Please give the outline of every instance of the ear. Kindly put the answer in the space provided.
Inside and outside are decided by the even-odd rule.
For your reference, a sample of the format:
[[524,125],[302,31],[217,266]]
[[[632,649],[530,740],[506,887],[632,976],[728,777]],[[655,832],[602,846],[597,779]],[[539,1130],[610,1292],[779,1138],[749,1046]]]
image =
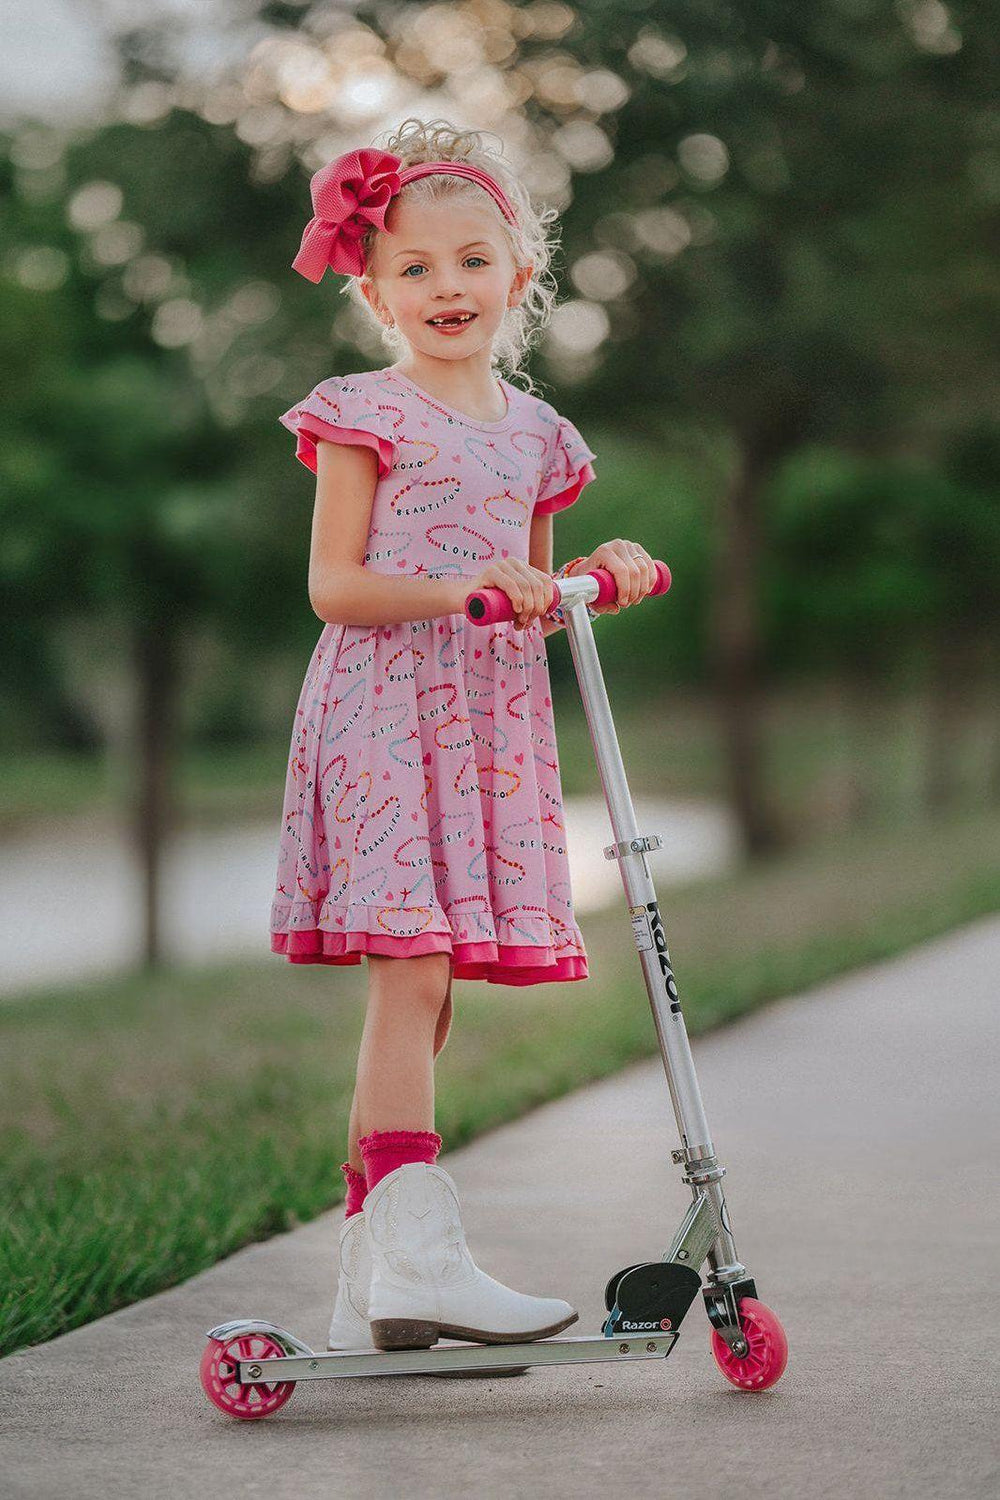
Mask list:
[[533,262],[518,268],[511,283],[507,303],[508,307],[516,307],[523,299],[524,293],[531,278],[534,269]]
[[387,321],[384,308],[374,283],[369,277],[364,276],[359,279],[359,284],[362,294],[375,314],[383,324]]

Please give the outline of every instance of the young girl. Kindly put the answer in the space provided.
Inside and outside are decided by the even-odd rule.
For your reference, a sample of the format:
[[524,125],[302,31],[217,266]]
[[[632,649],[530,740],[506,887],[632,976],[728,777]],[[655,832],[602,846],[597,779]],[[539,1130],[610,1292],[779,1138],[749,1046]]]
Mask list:
[[[314,211],[293,266],[314,283],[331,267],[400,357],[389,367],[325,379],[279,419],[297,436],[296,455],[317,477],[309,574],[309,600],[324,625],[305,677],[293,730],[271,931],[271,950],[297,963],[367,964],[368,999],[348,1135],[346,1216],[340,1232],[339,1284],[327,1348],[430,1348],[440,1336],[492,1343],[539,1339],[557,1333],[579,1317],[567,1301],[515,1292],[479,1270],[466,1243],[455,1183],[436,1161],[443,1139],[434,1130],[434,1062],[449,1035],[452,977],[518,985],[587,978],[587,956],[573,911],[544,635],[561,626],[552,616],[552,513],[572,504],[594,475],[591,451],[567,418],[493,371],[518,372],[532,332],[552,314],[547,231],[555,212],[535,213],[524,188],[475,133],[408,119],[385,147],[348,152],[315,174],[310,185]],[[640,601],[656,584],[652,560],[640,545],[616,539],[565,565],[555,576],[606,567],[618,582],[618,609]],[[473,589],[502,587],[516,612],[514,620],[483,629],[466,620],[463,601]]]

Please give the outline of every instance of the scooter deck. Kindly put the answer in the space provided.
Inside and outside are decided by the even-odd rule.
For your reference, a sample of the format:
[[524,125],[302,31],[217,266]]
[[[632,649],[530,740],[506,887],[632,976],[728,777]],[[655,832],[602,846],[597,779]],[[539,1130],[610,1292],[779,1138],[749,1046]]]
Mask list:
[[239,1360],[233,1378],[244,1384],[408,1373],[412,1374],[448,1370],[504,1369],[512,1366],[576,1364],[612,1360],[620,1362],[667,1357],[678,1337],[674,1330],[630,1336],[581,1335],[513,1344],[448,1344],[424,1350],[314,1352],[293,1335],[273,1324],[248,1320],[238,1320],[207,1331],[209,1338],[223,1340],[238,1333],[267,1333],[295,1353],[280,1357]]

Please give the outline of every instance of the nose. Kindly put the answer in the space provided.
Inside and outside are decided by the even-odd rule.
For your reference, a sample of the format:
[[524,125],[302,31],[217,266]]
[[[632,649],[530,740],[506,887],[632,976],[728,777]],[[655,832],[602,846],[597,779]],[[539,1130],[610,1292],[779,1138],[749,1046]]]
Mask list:
[[462,277],[459,271],[453,267],[442,269],[438,272],[434,289],[434,296],[436,300],[451,299],[461,295]]

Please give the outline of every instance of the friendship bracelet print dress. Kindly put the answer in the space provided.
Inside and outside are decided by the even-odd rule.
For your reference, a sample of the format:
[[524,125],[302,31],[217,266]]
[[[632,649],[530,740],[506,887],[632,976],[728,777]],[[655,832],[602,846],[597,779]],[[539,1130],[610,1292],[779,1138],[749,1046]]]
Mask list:
[[[407,956],[449,951],[455,977],[515,985],[587,978],[587,957],[573,908],[547,657],[539,619],[519,633],[511,621],[476,627],[460,612],[426,620],[375,626],[326,623],[315,647],[299,697],[291,740],[271,923],[271,950],[296,963],[359,964],[363,953]],[[447,406],[391,368],[325,379],[279,419],[297,437],[296,457],[316,473],[316,440],[367,445],[377,453],[379,470],[363,566],[387,576],[475,577],[492,558],[511,556],[528,561],[531,515],[566,508],[594,476],[593,455],[574,426],[550,405],[500,380],[509,407],[503,419],[483,422]]]

